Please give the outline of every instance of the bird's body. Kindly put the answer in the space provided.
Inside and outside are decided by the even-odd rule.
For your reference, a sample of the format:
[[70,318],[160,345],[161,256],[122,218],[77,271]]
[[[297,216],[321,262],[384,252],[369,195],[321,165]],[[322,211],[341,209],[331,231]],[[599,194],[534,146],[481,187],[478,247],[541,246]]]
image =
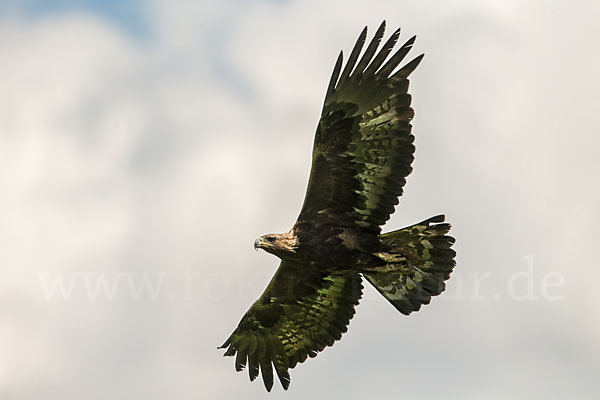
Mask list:
[[359,266],[372,265],[376,260],[372,253],[382,247],[376,235],[366,235],[357,229],[334,227],[316,227],[305,224],[299,224],[287,233],[267,235],[272,241],[257,246],[283,259],[296,261],[317,268],[333,272],[345,269],[352,270]]
[[340,339],[354,313],[362,292],[362,276],[366,279],[401,313],[408,314],[429,303],[431,297],[441,293],[454,266],[453,238],[447,235],[450,227],[440,215],[403,229],[383,234],[380,228],[393,212],[411,169],[414,150],[410,121],[413,116],[407,78],[421,60],[421,55],[394,72],[414,42],[414,36],[386,61],[399,35],[398,29],[375,55],[385,27],[384,22],[360,59],[358,57],[366,38],[366,27],[361,34],[343,71],[341,53],[334,69],[315,136],[311,174],[304,203],[296,224],[287,233],[265,235],[256,240],[255,246],[276,255],[283,261],[262,295],[245,314],[237,328],[222,346],[228,356],[236,355],[236,371],[248,367],[251,381],[257,377],[260,369],[267,390],[272,389],[274,368],[285,390],[290,382],[288,370]]

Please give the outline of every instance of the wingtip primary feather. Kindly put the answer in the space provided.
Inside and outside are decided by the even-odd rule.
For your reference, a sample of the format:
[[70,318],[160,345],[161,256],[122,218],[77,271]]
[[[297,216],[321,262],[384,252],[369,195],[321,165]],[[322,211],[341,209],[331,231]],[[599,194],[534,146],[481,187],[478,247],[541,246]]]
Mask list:
[[390,78],[395,79],[405,79],[415,70],[422,60],[425,54],[421,54],[402,67],[402,68],[392,75]]
[[259,373],[259,361],[256,353],[253,353],[248,355],[248,370],[250,381],[254,381],[257,377]]
[[358,64],[352,73],[352,75],[359,74],[363,73],[372,59],[375,54],[384,35],[386,26],[385,19],[379,27],[376,32],[373,38],[369,44],[362,57]]
[[284,390],[288,390],[291,380],[289,373],[287,369],[279,368],[275,364],[275,370],[281,384]]
[[236,357],[235,366],[236,371],[239,372],[243,370],[246,366],[247,358],[245,353],[239,352],[238,352]]
[[329,82],[326,94],[326,98],[333,93],[340,74],[342,63],[343,65],[343,51],[340,51],[340,52],[336,61],[332,75]]
[[217,349],[223,349],[227,347],[231,344],[231,335],[222,345],[217,347]]
[[225,357],[231,356],[235,355],[236,351],[237,351],[234,346],[230,346],[227,350],[223,355]]
[[371,75],[375,73],[383,63],[387,57],[393,49],[399,37],[401,30],[400,28],[396,29],[385,43],[379,53],[375,57],[371,63],[366,69],[364,73],[366,75]]
[[260,367],[261,373],[263,380],[263,382],[267,391],[270,392],[273,386],[273,368],[270,360],[262,359],[261,358]]
[[392,56],[381,69],[377,72],[379,76],[389,77],[393,71],[402,61],[406,56],[411,49],[416,39],[416,35],[414,35],[403,44]]
[[343,70],[339,79],[339,84],[346,80],[350,75],[355,65],[366,39],[368,28],[366,25],[361,32],[353,48],[347,61],[346,65]]

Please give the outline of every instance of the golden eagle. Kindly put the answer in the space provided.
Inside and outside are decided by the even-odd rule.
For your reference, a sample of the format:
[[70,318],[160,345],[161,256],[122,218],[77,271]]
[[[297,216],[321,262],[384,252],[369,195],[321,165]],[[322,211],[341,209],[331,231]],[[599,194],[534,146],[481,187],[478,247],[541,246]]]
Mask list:
[[290,381],[288,370],[331,345],[346,331],[362,293],[362,276],[368,281],[400,312],[407,315],[430,302],[431,297],[441,293],[454,266],[453,238],[447,235],[451,226],[439,215],[403,229],[381,234],[380,227],[392,214],[411,168],[415,150],[410,122],[413,117],[408,77],[421,61],[422,54],[395,71],[414,43],[415,37],[411,38],[385,62],[399,37],[400,29],[395,31],[376,55],[385,27],[384,20],[359,61],[359,55],[366,40],[367,28],[362,31],[342,71],[342,52],[336,62],[327,90],[324,105],[315,136],[311,171],[305,199],[297,221],[288,233],[263,235],[253,245],[281,258],[280,266],[264,292],[245,314],[236,329],[220,348],[227,348],[225,356],[236,356],[235,367],[238,372],[248,366],[250,380],[254,380],[261,370],[266,389],[270,391],[273,384],[273,367],[284,389],[288,388]]

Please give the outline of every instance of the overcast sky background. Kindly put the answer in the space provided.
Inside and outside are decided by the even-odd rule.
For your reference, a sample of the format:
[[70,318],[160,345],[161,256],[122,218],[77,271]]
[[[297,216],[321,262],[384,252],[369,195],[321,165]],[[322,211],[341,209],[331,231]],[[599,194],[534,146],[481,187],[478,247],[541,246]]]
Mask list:
[[[600,266],[597,261],[600,190],[599,178],[600,3],[596,1],[370,1],[233,1],[159,2],[1,0],[0,13],[0,399],[263,399],[265,387],[234,370],[234,360],[216,350],[266,285],[279,262],[271,254],[253,252],[252,243],[261,234],[289,230],[299,212],[307,181],[313,135],[329,76],[340,48],[348,54],[364,24],[373,32],[384,18],[388,21],[388,34],[401,25],[401,42],[418,35],[412,55],[427,54],[410,82],[415,111],[416,160],[399,207],[384,230],[396,229],[444,212],[453,226],[458,264],[445,293],[412,317],[402,316],[369,286],[343,340],[291,371],[292,384],[285,398],[538,399],[597,399],[600,394]],[[270,398],[285,397],[277,382]]]

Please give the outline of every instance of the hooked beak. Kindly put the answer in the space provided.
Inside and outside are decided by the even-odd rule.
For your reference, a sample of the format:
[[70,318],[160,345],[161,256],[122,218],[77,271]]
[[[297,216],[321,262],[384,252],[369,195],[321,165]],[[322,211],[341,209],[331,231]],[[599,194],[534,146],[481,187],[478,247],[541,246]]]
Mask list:
[[269,245],[268,241],[266,241],[263,237],[259,237],[259,238],[255,240],[254,245],[254,249],[258,251],[259,248],[261,248],[265,247]]

